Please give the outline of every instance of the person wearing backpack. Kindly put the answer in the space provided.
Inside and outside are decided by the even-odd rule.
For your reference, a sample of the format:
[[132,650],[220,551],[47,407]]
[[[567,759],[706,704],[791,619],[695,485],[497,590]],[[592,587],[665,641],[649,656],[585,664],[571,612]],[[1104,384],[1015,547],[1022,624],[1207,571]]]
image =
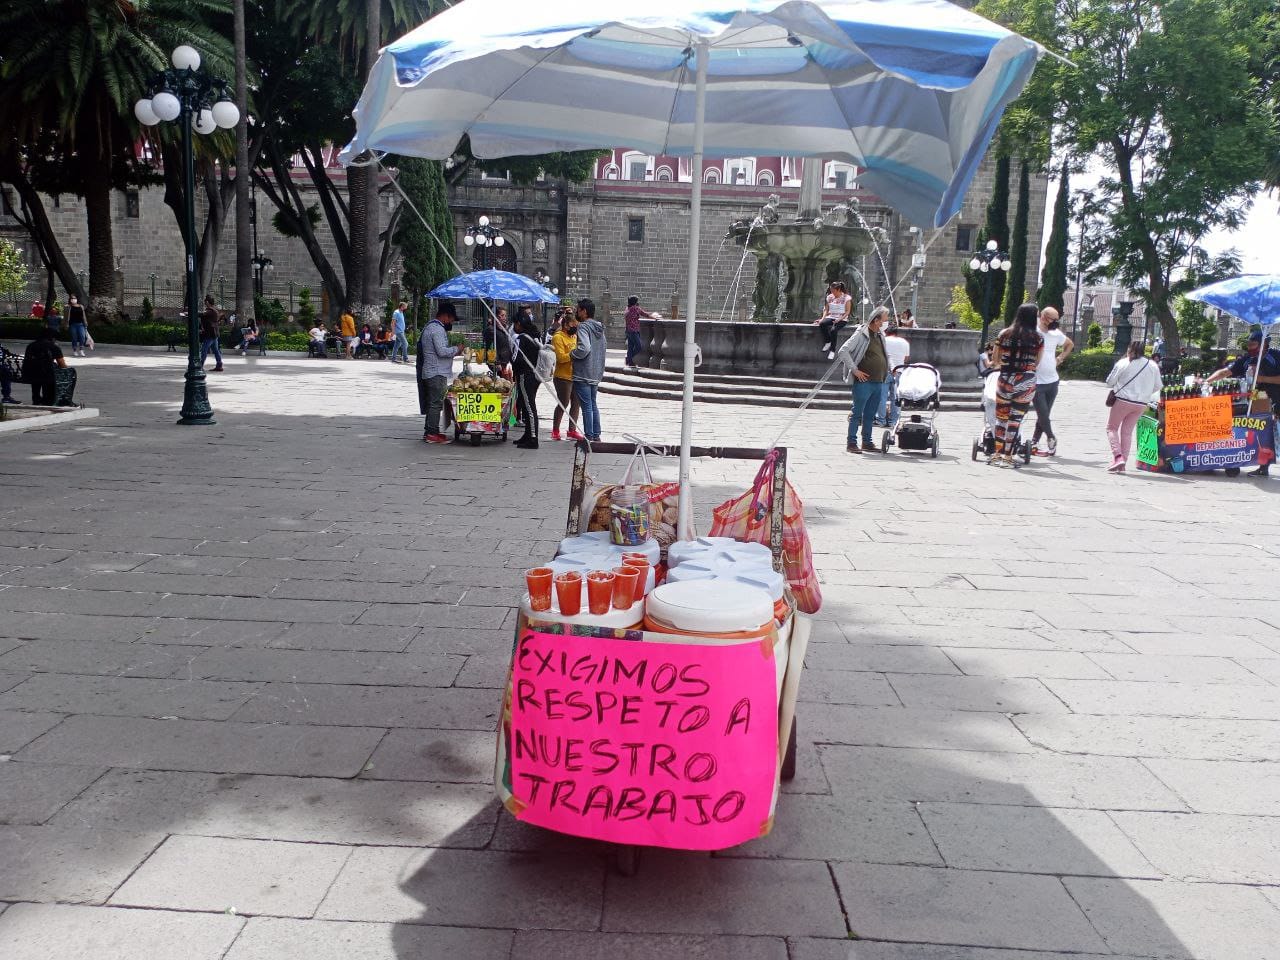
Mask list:
[[571,354],[573,365],[573,391],[578,400],[583,422],[583,431],[588,442],[601,440],[602,427],[597,402],[598,388],[606,367],[607,351],[606,333],[602,323],[594,317],[595,307],[593,301],[585,298],[578,301],[576,307],[576,318],[578,323],[577,344]]
[[24,379],[32,387],[32,404],[40,406],[54,406],[56,398],[56,369],[67,367],[63,353],[55,340],[53,331],[46,327],[26,349],[22,367]]
[[537,392],[541,382],[538,373],[539,357],[542,349],[540,332],[528,311],[521,310],[515,317],[513,327],[517,340],[513,360],[513,371],[518,384],[519,398],[525,430],[524,434],[513,445],[522,449],[537,449],[539,445],[539,430],[537,404]]

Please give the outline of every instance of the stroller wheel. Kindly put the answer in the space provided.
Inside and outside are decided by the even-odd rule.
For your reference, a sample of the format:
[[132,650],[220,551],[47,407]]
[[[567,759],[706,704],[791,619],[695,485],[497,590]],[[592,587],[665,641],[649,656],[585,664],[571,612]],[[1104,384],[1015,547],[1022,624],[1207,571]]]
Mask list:
[[[931,442],[930,451],[931,458],[935,459],[938,457],[939,447],[939,437],[935,434]],[[975,452],[975,460],[976,458],[976,450]]]
[[1031,462],[1032,454],[1032,445],[1024,441],[1021,444],[1021,456],[1024,464],[1028,464]]
[[887,454],[890,445],[892,441],[890,431],[887,430],[882,434],[881,449],[882,454]]
[[972,443],[972,448],[971,452],[972,460],[976,462],[979,458],[979,454],[981,447],[981,443],[979,439],[975,438]]

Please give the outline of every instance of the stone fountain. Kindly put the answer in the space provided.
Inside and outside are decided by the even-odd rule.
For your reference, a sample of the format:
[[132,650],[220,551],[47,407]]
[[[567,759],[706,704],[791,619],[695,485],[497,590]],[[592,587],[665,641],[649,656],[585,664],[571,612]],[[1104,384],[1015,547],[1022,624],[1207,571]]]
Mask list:
[[755,218],[735,222],[730,228],[729,237],[757,258],[756,284],[753,294],[754,322],[778,322],[785,315],[790,320],[801,321],[820,318],[826,286],[833,279],[844,279],[857,300],[859,291],[865,285],[854,263],[873,250],[872,232],[857,223],[856,200],[838,205],[824,215],[821,208],[822,160],[805,159],[796,217],[793,221],[783,222],[778,212],[779,198],[773,195]]

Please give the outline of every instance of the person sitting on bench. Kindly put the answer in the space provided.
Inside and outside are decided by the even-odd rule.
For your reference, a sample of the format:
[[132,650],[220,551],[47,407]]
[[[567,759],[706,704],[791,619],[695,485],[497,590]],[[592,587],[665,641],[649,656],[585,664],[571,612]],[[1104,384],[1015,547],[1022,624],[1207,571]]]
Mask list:
[[326,338],[327,334],[323,326],[318,323],[308,331],[309,340],[308,345],[308,358],[327,358],[326,347]]
[[54,338],[54,332],[46,326],[26,350],[22,366],[25,381],[32,387],[32,403],[38,406],[54,406],[56,398],[56,380],[55,369],[67,367],[63,353]]

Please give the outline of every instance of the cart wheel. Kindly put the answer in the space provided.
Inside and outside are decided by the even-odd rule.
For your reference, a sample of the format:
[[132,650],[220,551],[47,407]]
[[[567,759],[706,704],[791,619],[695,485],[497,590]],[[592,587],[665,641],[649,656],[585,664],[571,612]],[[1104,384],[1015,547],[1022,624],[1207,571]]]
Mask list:
[[793,716],[793,721],[787,747],[783,759],[780,772],[780,776],[783,781],[792,781],[796,775],[797,757],[797,733],[798,725],[797,718]]
[[1028,464],[1031,462],[1032,454],[1032,445],[1023,441],[1022,445],[1022,449],[1021,453],[1024,464]]
[[935,435],[932,441],[930,451],[931,458],[935,459],[938,457],[939,447],[939,438]]
[[1223,470],[1227,477],[1235,477],[1240,475],[1241,471],[1241,467],[1228,467]]
[[472,446],[480,446],[482,441],[482,435],[478,433],[470,434],[470,442]]
[[891,441],[891,433],[887,430],[882,434],[881,449],[881,454],[887,454]]
[[972,460],[976,462],[979,458],[979,453],[981,445],[979,439],[975,438],[972,443],[972,447],[971,454]]
[[615,847],[613,859],[615,868],[620,875],[626,877],[632,877],[636,875],[638,869],[639,855],[639,848],[633,845],[623,844]]

